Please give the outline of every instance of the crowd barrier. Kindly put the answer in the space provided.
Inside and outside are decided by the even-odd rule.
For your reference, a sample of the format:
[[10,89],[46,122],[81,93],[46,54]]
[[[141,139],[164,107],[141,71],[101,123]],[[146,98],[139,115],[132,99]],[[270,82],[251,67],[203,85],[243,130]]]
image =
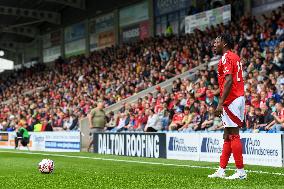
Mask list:
[[[182,160],[207,161],[208,162],[218,162],[222,151],[223,141],[223,133],[98,133],[94,135],[94,152],[101,154],[108,154],[126,156],[173,159]],[[241,133],[241,139],[243,146],[243,151],[244,163],[252,165],[258,165],[279,167],[283,167],[283,151],[284,137],[278,133]],[[231,157],[229,162],[233,162],[233,158]]]
[[[28,145],[30,150],[35,151],[40,151],[61,152],[80,152],[81,147],[80,136],[80,132],[31,132],[30,141]],[[14,149],[15,147],[15,139],[16,133],[14,132],[1,132],[0,135],[0,149]],[[19,145],[21,150],[26,148]]]

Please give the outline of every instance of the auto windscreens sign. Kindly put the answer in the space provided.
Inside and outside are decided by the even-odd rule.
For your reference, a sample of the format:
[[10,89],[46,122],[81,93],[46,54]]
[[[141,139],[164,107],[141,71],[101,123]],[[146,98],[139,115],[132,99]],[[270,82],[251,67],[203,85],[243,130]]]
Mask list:
[[223,134],[219,133],[205,133],[200,135],[200,140],[199,138],[200,144],[200,161],[204,161],[217,162],[219,161],[222,150],[223,144]]
[[127,156],[145,157],[154,158],[165,158],[166,156],[165,143],[166,139],[165,134],[156,134],[152,133],[152,134],[128,133],[98,133],[94,135],[94,142],[95,140],[94,149],[95,153],[103,154],[107,154]]
[[262,133],[254,134],[247,134],[245,133],[241,135],[241,138],[243,150],[244,163],[246,164],[263,165],[272,166],[276,166],[281,167],[282,165],[282,153],[281,138],[281,134],[273,133],[266,134]]
[[[282,155],[281,138],[281,134],[271,134],[273,133],[265,134],[259,133],[255,134],[247,133],[240,134],[242,145],[243,156],[244,164],[260,165],[267,166],[277,166],[282,167]],[[219,162],[222,151],[224,140],[223,142],[222,134],[215,133],[207,134],[205,133],[200,135],[200,161]],[[231,154],[230,162],[233,163],[233,155]]]
[[195,133],[168,133],[167,136],[167,158],[170,159],[189,160],[199,160],[199,134]]

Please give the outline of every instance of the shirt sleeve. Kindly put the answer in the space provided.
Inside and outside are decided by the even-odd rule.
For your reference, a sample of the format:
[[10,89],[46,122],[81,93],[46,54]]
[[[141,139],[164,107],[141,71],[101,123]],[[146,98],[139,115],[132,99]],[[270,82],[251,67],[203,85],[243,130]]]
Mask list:
[[222,66],[223,74],[225,75],[232,74],[232,70],[233,68],[232,63],[227,53],[225,53],[222,57]]
[[93,109],[90,113],[91,118],[93,118],[95,115],[95,109]]

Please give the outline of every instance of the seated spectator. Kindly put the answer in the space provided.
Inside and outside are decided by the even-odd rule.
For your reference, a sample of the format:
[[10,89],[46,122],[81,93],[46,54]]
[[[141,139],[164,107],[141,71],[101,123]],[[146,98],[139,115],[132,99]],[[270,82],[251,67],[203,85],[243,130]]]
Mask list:
[[213,126],[213,124],[215,116],[214,114],[215,112],[214,113],[215,108],[212,106],[210,106],[208,111],[208,115],[206,120],[201,123],[201,130],[208,129]]
[[139,112],[135,120],[135,123],[134,130],[139,131],[144,131],[144,128],[147,122],[148,118],[143,111],[139,111]]
[[206,104],[207,106],[211,106],[215,109],[216,109],[218,105],[218,101],[216,101],[215,97],[213,93],[214,92],[209,91],[206,98]]
[[129,122],[125,127],[124,125],[125,130],[132,131],[134,130],[134,128],[136,121],[135,123],[136,119],[135,121],[135,117],[132,113],[130,116]]
[[[72,119],[72,123],[69,128],[69,130],[78,130],[79,126],[79,117],[75,114],[73,114],[71,115]],[[48,123],[51,124],[51,122]]]
[[184,112],[184,116],[181,124],[181,128],[177,129],[180,131],[182,131],[188,128],[189,123],[191,123],[194,114],[190,113],[189,108],[190,107],[185,107]]
[[208,131],[212,131],[223,130],[224,129],[222,121],[220,117],[214,117],[212,126],[208,128]]
[[283,104],[281,103],[277,103],[276,106],[276,112],[272,112],[271,115],[273,116],[274,120],[265,127],[266,130],[279,131],[283,131],[284,129],[284,111]]
[[116,119],[114,115],[114,112],[110,112],[108,116],[107,117],[107,121],[105,130],[112,130],[116,125],[117,120]]
[[249,106],[249,109],[245,116],[246,116],[246,129],[250,129],[248,130],[254,129],[254,128],[256,121],[255,108],[253,106]]
[[257,130],[260,128],[261,128],[266,125],[264,121],[265,121],[264,116],[262,113],[260,108],[256,108],[255,111],[255,119],[254,128],[252,129]]
[[144,129],[145,132],[156,132],[161,130],[162,128],[162,123],[158,114],[155,114],[154,110],[153,109],[149,109],[145,112],[147,112],[148,119]]
[[[73,122],[73,117],[69,115],[66,115],[64,119],[63,120],[63,130],[70,130],[70,128]],[[47,125],[47,120],[46,123]]]
[[165,112],[160,113],[160,115],[162,126],[162,130],[168,130],[169,122],[170,124],[169,112],[167,111],[163,111]]
[[183,123],[182,123],[184,116],[184,114],[183,114],[181,109],[179,108],[177,108],[173,117],[171,124],[169,125],[169,129],[170,131],[177,130],[182,127]]
[[120,131],[124,130],[126,125],[128,125],[129,120],[128,117],[127,113],[123,112],[122,114],[121,112],[118,118],[119,119],[118,123],[115,128],[112,129],[112,131],[120,132]]
[[[53,131],[53,129],[50,121],[49,123],[48,120],[44,119],[42,123],[42,126],[41,131]],[[73,120],[72,121],[73,123]]]
[[198,112],[194,112],[193,118],[191,122],[188,124],[187,128],[184,129],[184,131],[191,131],[195,129],[193,128],[198,128],[199,124],[200,126],[201,121],[201,117],[199,113]]
[[32,131],[37,132],[41,132],[42,130],[42,124],[44,121],[44,119],[40,120],[37,124],[34,125],[34,130]]
[[204,121],[208,119],[208,115],[207,108],[205,105],[205,102],[203,101],[201,101],[200,106],[200,114],[199,112],[200,119],[200,123],[194,126],[193,129],[194,131],[199,130],[201,130],[201,125]]

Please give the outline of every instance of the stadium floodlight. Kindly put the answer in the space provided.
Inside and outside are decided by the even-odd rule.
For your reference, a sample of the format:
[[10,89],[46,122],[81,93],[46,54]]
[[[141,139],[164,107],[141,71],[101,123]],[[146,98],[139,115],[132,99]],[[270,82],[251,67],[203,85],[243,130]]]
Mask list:
[[6,70],[13,70],[14,68],[14,62],[13,61],[2,58],[0,58],[0,71],[3,70],[3,71]]

